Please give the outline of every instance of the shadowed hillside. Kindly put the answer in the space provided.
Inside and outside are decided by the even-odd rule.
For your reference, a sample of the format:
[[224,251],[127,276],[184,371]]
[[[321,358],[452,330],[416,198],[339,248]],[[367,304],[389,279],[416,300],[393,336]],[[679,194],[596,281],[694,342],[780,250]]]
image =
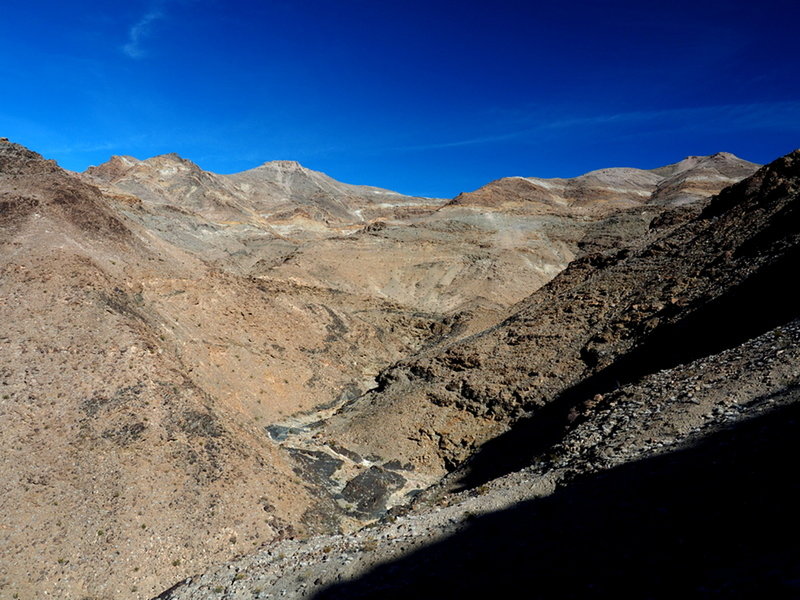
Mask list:
[[705,438],[695,446],[572,481],[570,485],[544,499],[529,501],[501,512],[472,518],[460,533],[399,559],[380,566],[356,580],[324,589],[314,599],[488,597],[569,598],[610,598],[614,597],[669,598],[681,597],[794,598],[800,591],[800,566],[797,561],[796,507],[800,499],[800,486],[787,467],[787,457],[797,457],[797,437],[800,432],[800,393],[793,388],[791,405]]

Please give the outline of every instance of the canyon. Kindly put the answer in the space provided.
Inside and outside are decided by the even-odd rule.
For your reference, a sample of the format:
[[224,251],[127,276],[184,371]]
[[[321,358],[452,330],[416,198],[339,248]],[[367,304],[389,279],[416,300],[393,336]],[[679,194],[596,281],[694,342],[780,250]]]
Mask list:
[[[607,168],[566,180],[513,175],[449,199],[411,197],[380,188],[342,183],[292,161],[275,161],[232,175],[218,175],[172,153],[143,160],[122,155],[77,174],[15,143],[0,142],[0,410],[4,425],[0,440],[0,595],[21,598],[106,598],[429,597],[474,592],[512,594],[532,564],[549,597],[576,597],[591,589],[620,594],[623,573],[610,557],[629,562],[651,581],[653,598],[683,592],[770,589],[786,593],[798,578],[788,534],[765,548],[762,532],[789,518],[799,490],[785,472],[797,429],[800,317],[789,287],[800,263],[800,150],[761,167],[728,153],[691,157],[656,169]],[[686,577],[669,578],[653,565],[693,562]],[[699,534],[712,511],[710,542]],[[737,542],[724,524],[736,518]]]

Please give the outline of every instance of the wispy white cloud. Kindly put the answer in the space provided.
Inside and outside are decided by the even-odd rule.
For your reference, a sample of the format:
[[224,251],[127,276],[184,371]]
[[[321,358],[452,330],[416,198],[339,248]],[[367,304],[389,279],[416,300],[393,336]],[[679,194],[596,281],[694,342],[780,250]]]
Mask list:
[[67,142],[60,145],[56,144],[52,145],[47,148],[47,153],[57,155],[77,155],[105,151],[113,151],[138,147],[146,140],[146,136],[140,134],[126,138],[104,141],[90,142]]
[[604,115],[598,115],[557,120],[544,124],[545,128],[556,129],[587,125],[622,124],[631,124],[657,122],[682,123],[688,128],[698,129],[722,125],[739,129],[745,129],[765,127],[800,127],[800,102],[793,101],[783,102],[763,102],[743,104],[732,104],[677,108],[645,111],[636,111]]
[[155,7],[150,10],[129,28],[127,42],[122,47],[123,53],[130,58],[135,59],[141,59],[147,55],[142,46],[143,40],[150,34],[153,23],[166,17],[160,7]]
[[405,151],[441,149],[484,145],[543,136],[570,129],[609,126],[637,126],[646,131],[661,125],[669,126],[670,130],[706,130],[710,128],[724,127],[728,130],[747,130],[769,128],[800,130],[800,102],[789,101],[679,108],[557,118],[534,115],[520,120],[514,129],[499,132],[482,136],[410,146],[394,149]]

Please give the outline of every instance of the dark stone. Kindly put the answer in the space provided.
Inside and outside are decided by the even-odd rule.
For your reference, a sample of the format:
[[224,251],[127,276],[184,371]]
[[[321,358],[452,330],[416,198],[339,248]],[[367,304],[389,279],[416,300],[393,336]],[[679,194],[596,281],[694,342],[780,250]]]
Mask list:
[[334,486],[334,482],[329,478],[343,465],[344,461],[333,457],[323,451],[304,450],[293,448],[288,448],[289,453],[297,462],[299,467],[296,471],[302,476],[308,480],[318,485],[329,488]]
[[139,439],[146,428],[146,425],[142,422],[136,422],[138,423],[127,424],[117,429],[110,429],[103,432],[102,437],[111,440],[121,446],[125,446]]
[[184,413],[183,418],[180,424],[182,430],[187,434],[191,436],[208,437],[217,437],[221,436],[223,431],[216,418],[213,414],[196,411],[188,411]]
[[301,433],[303,429],[277,425],[270,425],[265,427],[265,430],[271,439],[279,442],[284,441],[291,435],[295,435]]
[[414,471],[415,468],[413,464],[410,463],[402,464],[399,460],[395,459],[384,463],[383,468],[393,470]]
[[342,493],[342,497],[356,506],[356,511],[362,516],[375,518],[381,515],[386,509],[386,503],[392,492],[402,488],[406,482],[405,478],[396,473],[373,466],[358,475],[348,482]]
[[327,445],[332,449],[332,450],[339,454],[348,458],[352,461],[356,463],[362,463],[362,458],[359,454],[344,447],[338,444],[332,442]]

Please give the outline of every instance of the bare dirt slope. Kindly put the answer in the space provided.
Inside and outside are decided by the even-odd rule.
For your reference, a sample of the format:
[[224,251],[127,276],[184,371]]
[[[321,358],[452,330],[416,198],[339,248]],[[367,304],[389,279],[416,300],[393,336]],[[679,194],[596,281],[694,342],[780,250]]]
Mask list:
[[0,150],[2,186],[1,291],[2,303],[0,407],[4,424],[0,440],[2,467],[2,530],[0,580],[3,597],[131,597],[157,589],[187,569],[192,571],[301,526],[302,509],[315,501],[284,456],[264,440],[262,432],[190,379],[170,343],[167,317],[145,306],[143,283],[185,278],[202,280],[206,268],[190,257],[177,252],[110,212],[99,192],[18,145],[2,144]]

